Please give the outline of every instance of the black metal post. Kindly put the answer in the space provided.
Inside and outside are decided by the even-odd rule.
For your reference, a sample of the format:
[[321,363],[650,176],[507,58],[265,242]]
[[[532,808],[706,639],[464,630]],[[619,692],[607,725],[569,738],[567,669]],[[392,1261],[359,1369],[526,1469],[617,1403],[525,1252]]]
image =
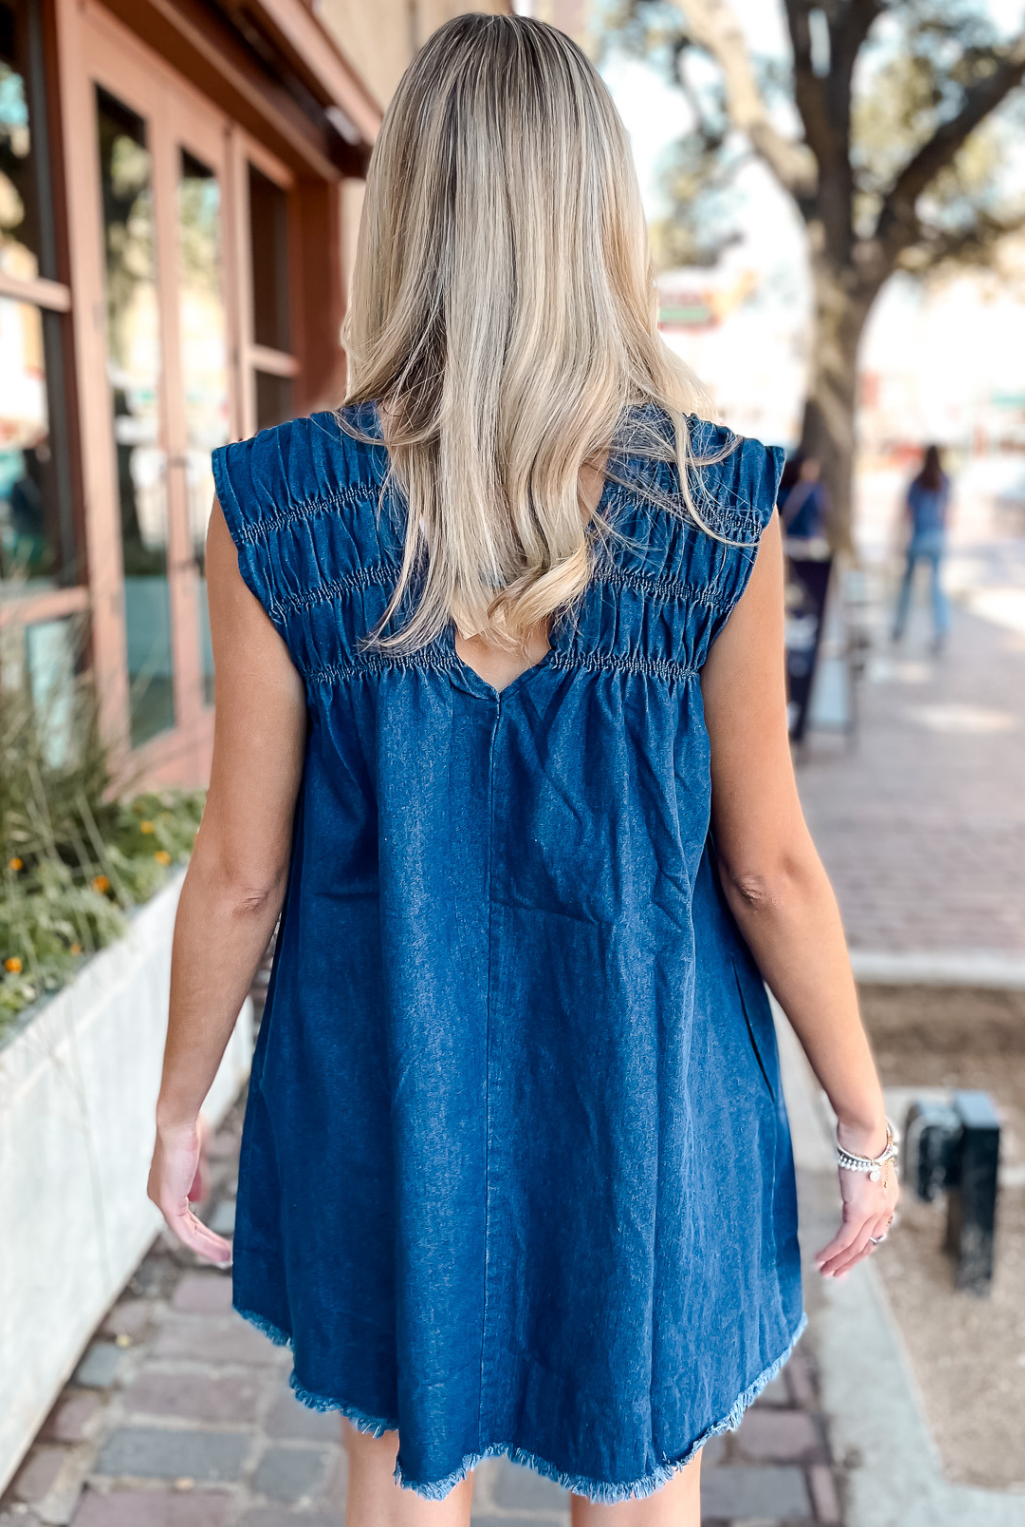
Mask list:
[[932,1203],[946,1190],[951,1177],[951,1157],[958,1150],[962,1125],[958,1111],[948,1102],[918,1099],[911,1104],[906,1115],[901,1145],[901,1175],[922,1201]]
[[955,1282],[957,1287],[979,1296],[990,1294],[994,1264],[994,1241],[999,1158],[1000,1120],[988,1095],[984,1091],[955,1091],[953,1104],[960,1121],[960,1134],[950,1158],[946,1249],[956,1257]]

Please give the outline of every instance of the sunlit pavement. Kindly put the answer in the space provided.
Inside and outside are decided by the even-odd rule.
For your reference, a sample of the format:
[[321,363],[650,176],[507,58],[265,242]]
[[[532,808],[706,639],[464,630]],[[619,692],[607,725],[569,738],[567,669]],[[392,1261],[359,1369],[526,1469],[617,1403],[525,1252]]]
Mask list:
[[812,736],[798,773],[805,812],[837,892],[853,952],[1025,957],[1025,511],[996,507],[992,495],[962,487],[945,579],[953,600],[953,623],[947,647],[940,656],[932,655],[924,569],[908,634],[898,646],[889,636],[899,563],[894,560],[893,507],[899,483],[886,479],[872,482],[863,490],[863,546],[870,573],[872,643],[859,696],[857,733],[851,741],[823,732]]

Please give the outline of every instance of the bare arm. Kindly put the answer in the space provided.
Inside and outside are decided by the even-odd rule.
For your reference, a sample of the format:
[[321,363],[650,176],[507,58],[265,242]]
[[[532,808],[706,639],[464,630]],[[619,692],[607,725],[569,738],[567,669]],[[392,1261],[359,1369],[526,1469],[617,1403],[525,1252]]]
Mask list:
[[173,944],[169,1022],[157,1114],[157,1139],[148,1191],[177,1235],[200,1254],[221,1261],[230,1260],[230,1246],[199,1223],[188,1208],[188,1193],[199,1161],[198,1115],[280,911],[286,882],[293,815],[302,767],[307,721],[302,683],[276,630],[239,573],[236,551],[219,505],[215,500],[207,541],[207,577],[216,677],[215,739],[209,794],[178,907]]
[[[783,556],[778,517],[774,515],[762,538],[748,586],[710,652],[702,676],[702,690],[711,748],[713,826],[727,900],[765,979],[787,1015],[837,1115],[841,1143],[856,1153],[875,1155],[885,1146],[884,1099],[860,1013],[836,899],[804,821],[796,787],[787,732],[784,654]],[[867,1175],[843,1172],[844,1227],[817,1259],[824,1272],[841,1273],[869,1249],[868,1235],[882,1235],[896,1202],[896,1188],[868,1182]]]

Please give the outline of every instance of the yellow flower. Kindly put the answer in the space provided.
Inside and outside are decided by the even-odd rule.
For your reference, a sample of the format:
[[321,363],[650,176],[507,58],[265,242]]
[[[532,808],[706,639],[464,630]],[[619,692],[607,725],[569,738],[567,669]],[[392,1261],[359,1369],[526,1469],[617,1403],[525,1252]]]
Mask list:
[[83,954],[82,945],[77,942],[73,942],[70,946],[70,953],[75,956]]
[[152,834],[155,830],[153,822],[148,820],[140,821],[140,831],[144,834]]
[[9,869],[16,873],[24,868],[23,860],[19,856],[14,856],[9,861]]
[[20,973],[22,969],[22,962],[20,958],[16,956],[10,956],[4,960],[4,969],[8,972],[14,974]]
[[110,891],[110,882],[108,877],[103,874],[98,874],[92,881],[92,888],[102,894]]
[[170,865],[171,861],[171,855],[165,850],[162,849],[155,851],[154,856],[158,863],[164,866]]

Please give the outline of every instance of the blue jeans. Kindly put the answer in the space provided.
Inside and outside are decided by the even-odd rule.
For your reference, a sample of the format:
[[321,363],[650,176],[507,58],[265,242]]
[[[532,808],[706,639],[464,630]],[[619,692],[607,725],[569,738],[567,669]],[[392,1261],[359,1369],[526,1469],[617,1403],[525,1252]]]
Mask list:
[[920,560],[926,562],[930,567],[932,613],[935,635],[938,640],[944,638],[949,628],[949,604],[942,586],[941,570],[945,547],[944,531],[925,531],[912,537],[907,549],[905,569],[898,600],[894,626],[894,637],[900,637],[904,632],[909,614],[915,570]]

